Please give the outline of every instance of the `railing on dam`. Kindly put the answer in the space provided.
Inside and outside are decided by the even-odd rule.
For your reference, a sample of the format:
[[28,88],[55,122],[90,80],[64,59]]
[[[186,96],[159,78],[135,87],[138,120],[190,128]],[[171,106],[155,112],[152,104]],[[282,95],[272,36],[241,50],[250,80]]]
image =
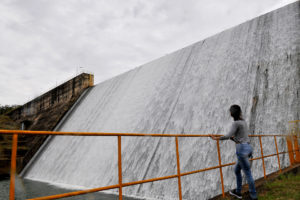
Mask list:
[[[178,138],[187,137],[209,137],[212,135],[190,135],[168,134],[152,134],[130,133],[97,133],[89,132],[91,133],[77,132],[63,132],[41,131],[32,131],[10,130],[0,130],[0,134],[13,134],[13,139],[11,161],[11,169],[10,192],[10,200],[14,200],[15,186],[16,164],[17,145],[18,135],[28,134],[29,135],[54,135],[77,136],[118,136],[118,178],[119,176],[118,184],[109,186],[67,193],[35,198],[35,200],[50,199],[56,199],[90,193],[112,189],[119,189],[119,199],[122,200],[122,188],[124,187],[146,183],[176,178],[178,179],[178,191],[179,199],[182,200],[181,177],[214,169],[219,169],[223,196],[225,196],[222,168],[235,164],[235,162],[223,164],[222,162],[219,141],[216,140],[218,156],[218,165],[202,169],[182,173],[180,170],[180,162]],[[121,137],[131,137],[133,136],[138,137],[172,137],[174,138],[177,163],[177,174],[161,177],[124,183],[122,180],[122,168]],[[261,153],[260,157],[253,158],[250,160],[262,160],[262,169],[264,174],[264,178],[266,178],[266,169],[264,159],[273,156],[277,156],[278,166],[278,172],[282,170],[280,162],[279,155],[287,153],[289,154],[290,165],[300,162],[300,155],[298,139],[300,136],[300,128],[299,130],[300,120],[289,122],[289,134],[285,135],[248,135],[251,137],[258,137]],[[274,138],[274,145],[276,149],[276,153],[268,155],[264,155],[263,150],[262,137],[270,137]],[[277,144],[277,137],[282,137],[286,139],[286,142],[288,151],[279,152]]]

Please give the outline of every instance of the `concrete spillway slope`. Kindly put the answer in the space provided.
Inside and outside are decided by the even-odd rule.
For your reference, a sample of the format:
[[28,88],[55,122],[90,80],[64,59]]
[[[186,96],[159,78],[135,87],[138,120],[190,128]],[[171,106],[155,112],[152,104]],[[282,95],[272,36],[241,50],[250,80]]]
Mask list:
[[[230,105],[236,103],[242,106],[244,116],[250,127],[251,132],[265,134],[286,133],[289,120],[300,119],[300,37],[299,0],[297,2],[247,22],[139,67],[95,86],[62,126],[61,131],[162,133],[199,134],[225,134],[231,121],[228,111]],[[117,137],[70,137],[56,136],[27,171],[26,178],[61,184],[77,185],[87,187],[99,187],[118,183],[117,156]],[[133,181],[176,174],[175,142],[173,138],[122,138],[123,182]],[[179,139],[181,172],[200,169],[218,164],[216,143],[210,139],[201,138]],[[182,177],[183,199],[205,199],[221,193],[219,170],[213,170],[208,172]],[[177,199],[177,179],[163,181],[124,188],[125,194],[162,199]],[[232,141],[221,142],[222,162],[227,163],[235,160],[235,149]],[[223,169],[226,190],[235,187],[234,175],[230,166]],[[273,141],[263,138],[264,154],[274,153],[275,149]],[[278,170],[276,158],[266,158],[267,173]],[[261,161],[253,161],[254,178],[263,176]],[[258,139],[252,139],[255,157],[260,155]],[[282,139],[278,138],[280,152],[287,146]],[[288,164],[287,156],[280,156],[283,167]]]

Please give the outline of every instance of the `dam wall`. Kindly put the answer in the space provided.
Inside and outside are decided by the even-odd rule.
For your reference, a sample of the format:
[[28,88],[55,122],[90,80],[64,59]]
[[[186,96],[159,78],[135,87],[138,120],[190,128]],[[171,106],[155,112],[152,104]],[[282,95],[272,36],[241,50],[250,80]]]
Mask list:
[[[251,20],[129,71],[95,86],[76,108],[61,127],[61,131],[140,133],[201,134],[226,134],[232,122],[228,109],[233,104],[238,104],[242,107],[244,120],[249,124],[251,134],[285,134],[288,130],[288,121],[298,119],[300,114],[300,4],[299,1]],[[118,176],[117,137],[87,137],[55,136],[39,155],[27,171],[25,178],[56,184],[79,186],[89,188],[118,184]],[[123,182],[134,181],[177,174],[174,138],[154,138],[122,137],[122,166]],[[218,165],[218,160],[216,142],[208,138],[179,138],[179,148],[181,172],[196,170]],[[182,177],[182,199],[207,199],[221,193],[221,182],[218,169]],[[178,199],[177,178],[123,188],[123,194],[156,199]],[[235,162],[235,147],[232,141],[220,141],[222,163]],[[232,166],[223,169],[225,190],[235,189],[235,179]],[[267,174],[278,170],[277,157],[265,158]],[[255,179],[263,177],[262,160],[253,161],[252,171]],[[276,152],[273,141],[263,137],[264,155]],[[255,158],[260,156],[260,146],[257,138],[251,138]],[[279,152],[286,150],[285,139],[277,138]],[[288,155],[284,154],[279,156],[282,167],[289,165]]]
[[[23,123],[23,128],[29,130],[41,130],[50,131],[54,129],[57,124],[85,90],[93,85],[94,78],[92,74],[83,73],[59,85],[38,97],[11,111],[7,115],[11,120],[21,128],[21,124]],[[18,139],[19,140],[18,145],[19,146],[17,158],[17,163],[18,171],[21,171],[23,168],[30,160],[47,138],[47,136],[20,135]],[[11,136],[5,136],[0,139],[0,178],[8,175],[10,171],[11,141]]]
[[40,113],[47,111],[67,102],[69,102],[71,98],[80,95],[84,89],[94,85],[94,79],[92,74],[83,73],[71,79],[43,94],[15,109],[8,114],[13,120],[18,121],[24,121],[32,116],[36,116]]

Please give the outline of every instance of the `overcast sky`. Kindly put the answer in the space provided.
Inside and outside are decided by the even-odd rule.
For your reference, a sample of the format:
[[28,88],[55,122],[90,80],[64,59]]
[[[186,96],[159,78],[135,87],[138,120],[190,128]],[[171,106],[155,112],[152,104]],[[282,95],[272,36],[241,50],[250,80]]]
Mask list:
[[23,104],[35,97],[76,75],[79,71],[83,70],[95,73],[95,83],[98,83],[191,44],[231,27],[237,25],[262,14],[297,0],[147,0],[16,0],[0,0],[0,105]]

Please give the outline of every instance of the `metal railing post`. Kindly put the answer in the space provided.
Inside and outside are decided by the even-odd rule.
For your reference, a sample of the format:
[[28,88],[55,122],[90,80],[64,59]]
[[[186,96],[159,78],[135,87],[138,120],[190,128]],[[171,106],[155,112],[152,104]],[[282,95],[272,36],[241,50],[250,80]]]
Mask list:
[[121,136],[118,136],[118,167],[119,183],[119,200],[122,200],[122,162],[121,147]]
[[299,148],[298,139],[296,135],[293,136],[294,140],[294,151],[296,155],[295,160],[295,162],[299,163],[300,161],[300,155]]
[[11,166],[10,183],[10,195],[9,199],[12,200],[16,199],[15,198],[15,181],[16,169],[16,165],[17,149],[17,144],[18,136],[17,134],[13,134],[12,148],[11,161]]
[[175,137],[176,149],[177,166],[177,170],[178,180],[179,199],[182,200],[182,192],[181,183],[181,179],[180,164],[179,149],[178,141],[178,137]]
[[217,140],[217,144],[218,156],[219,163],[220,175],[222,187],[222,196],[225,197],[224,187],[223,178],[222,170],[221,157],[219,144],[219,140]]
[[288,150],[290,162],[290,166],[292,166],[295,162],[293,148],[292,140],[292,136],[291,135],[287,135],[289,136],[286,136],[286,139]]
[[265,167],[264,158],[263,149],[262,145],[261,136],[259,136],[260,145],[261,149],[261,155],[263,167],[264,173],[264,177],[266,180],[266,174]]
[[277,158],[278,158],[278,162],[280,173],[282,172],[280,164],[280,160],[278,148],[277,143],[276,136],[274,136],[274,140],[276,148]]

